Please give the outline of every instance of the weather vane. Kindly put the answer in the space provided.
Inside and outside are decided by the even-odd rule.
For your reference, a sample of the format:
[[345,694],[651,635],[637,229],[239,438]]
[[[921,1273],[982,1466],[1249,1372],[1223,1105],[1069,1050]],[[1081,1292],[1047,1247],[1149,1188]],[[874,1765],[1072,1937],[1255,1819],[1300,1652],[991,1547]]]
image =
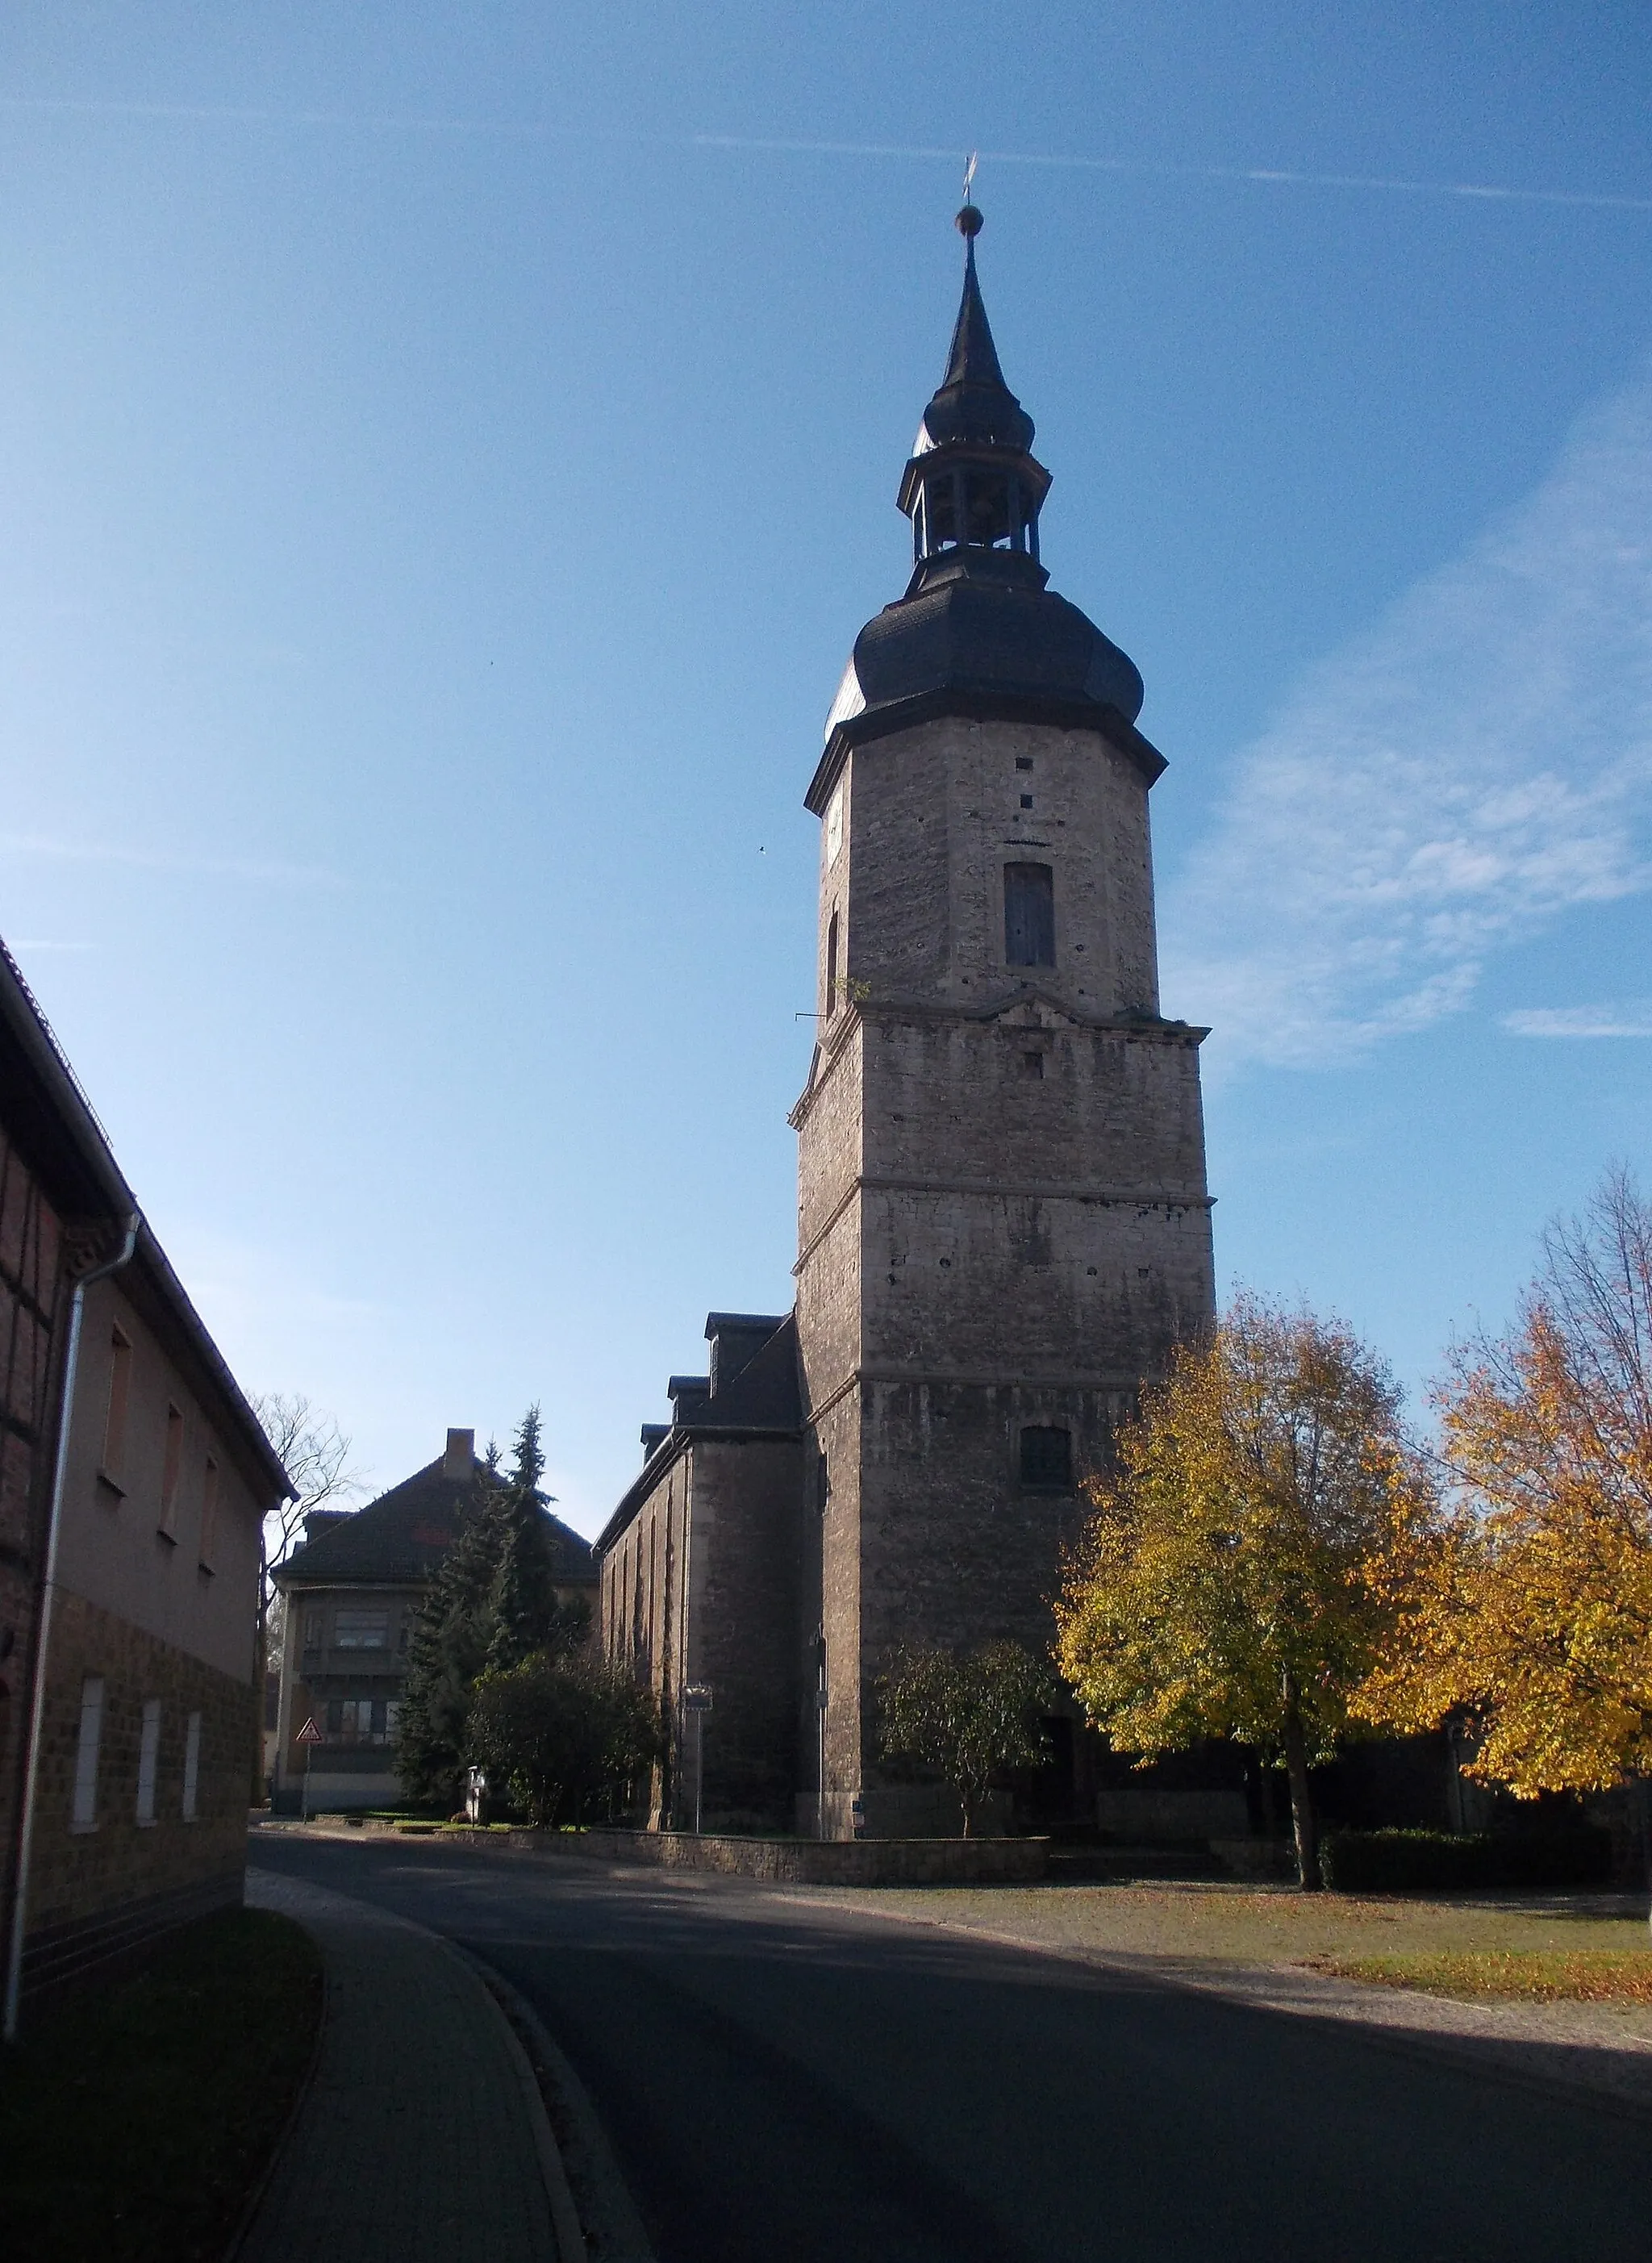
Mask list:
[[971,192],[978,161],[978,152],[971,151],[968,155],[963,176],[963,199],[966,205],[971,201]]

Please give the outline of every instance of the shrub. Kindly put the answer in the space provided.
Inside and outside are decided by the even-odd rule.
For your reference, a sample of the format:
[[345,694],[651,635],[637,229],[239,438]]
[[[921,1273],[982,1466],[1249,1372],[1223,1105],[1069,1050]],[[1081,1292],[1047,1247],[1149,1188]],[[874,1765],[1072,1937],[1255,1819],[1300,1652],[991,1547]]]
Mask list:
[[1321,1849],[1325,1883],[1337,1891],[1354,1892],[1461,1891],[1500,1888],[1556,1889],[1604,1884],[1611,1876],[1611,1834],[1593,1826],[1580,1824],[1565,1827],[1501,1833],[1454,1834],[1419,1829],[1327,1832]]
[[999,1639],[966,1656],[939,1650],[902,1650],[876,1684],[881,1711],[880,1749],[884,1758],[914,1761],[936,1772],[956,1793],[963,1812],[964,1837],[971,1836],[995,1776],[1005,1770],[1039,1765],[1048,1755],[1038,1715],[1053,1699],[1051,1675],[1041,1661],[1016,1643]]
[[529,1658],[513,1668],[485,1673],[476,1684],[469,1725],[469,1755],[539,1829],[552,1826],[565,1808],[569,1820],[580,1822],[587,1801],[646,1772],[667,1750],[659,1703],[624,1668],[587,1652],[567,1658],[546,1652]]

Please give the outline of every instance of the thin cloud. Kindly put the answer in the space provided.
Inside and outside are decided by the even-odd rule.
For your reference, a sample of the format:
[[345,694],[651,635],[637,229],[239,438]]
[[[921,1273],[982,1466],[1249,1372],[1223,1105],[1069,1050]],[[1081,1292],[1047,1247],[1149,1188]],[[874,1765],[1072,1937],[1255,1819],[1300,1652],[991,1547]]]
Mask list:
[[1652,1000],[1617,1005],[1590,1005],[1568,1008],[1519,1009],[1502,1016],[1501,1026],[1513,1036],[1547,1039],[1643,1038],[1652,1037]]
[[1582,418],[1544,482],[1454,561],[1416,584],[1374,627],[1307,674],[1268,731],[1239,755],[1215,821],[1165,897],[1166,993],[1178,1010],[1215,1025],[1214,1057],[1303,1066],[1340,1063],[1468,1007],[1488,958],[1574,909],[1645,892],[1652,876],[1652,380],[1636,384]]
[[[332,889],[344,886],[342,876],[328,869],[269,860],[226,857],[185,852],[153,851],[110,843],[78,842],[36,835],[0,833],[0,855],[42,862],[84,863],[249,880],[270,886]],[[34,945],[30,948],[54,948],[64,946]]]

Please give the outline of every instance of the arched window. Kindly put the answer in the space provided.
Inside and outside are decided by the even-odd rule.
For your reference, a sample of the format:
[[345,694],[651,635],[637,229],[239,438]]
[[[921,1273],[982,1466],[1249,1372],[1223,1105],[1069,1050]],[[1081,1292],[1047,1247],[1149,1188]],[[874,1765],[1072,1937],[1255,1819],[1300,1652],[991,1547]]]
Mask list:
[[1021,1486],[1030,1490],[1066,1493],[1071,1489],[1071,1440],[1069,1429],[1056,1426],[1026,1426],[1020,1433],[1020,1475]]
[[1005,957],[1009,966],[1052,967],[1056,965],[1052,868],[1042,864],[1009,864],[1004,867]]

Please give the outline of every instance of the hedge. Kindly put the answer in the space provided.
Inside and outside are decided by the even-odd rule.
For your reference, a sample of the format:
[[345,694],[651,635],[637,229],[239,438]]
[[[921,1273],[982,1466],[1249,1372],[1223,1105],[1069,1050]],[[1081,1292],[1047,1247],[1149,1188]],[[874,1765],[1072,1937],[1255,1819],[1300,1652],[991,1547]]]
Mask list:
[[1457,1834],[1419,1829],[1326,1832],[1319,1847],[1324,1884],[1344,1891],[1467,1891],[1496,1888],[1553,1889],[1603,1885],[1610,1881],[1612,1842],[1606,1830],[1580,1823],[1560,1830]]

